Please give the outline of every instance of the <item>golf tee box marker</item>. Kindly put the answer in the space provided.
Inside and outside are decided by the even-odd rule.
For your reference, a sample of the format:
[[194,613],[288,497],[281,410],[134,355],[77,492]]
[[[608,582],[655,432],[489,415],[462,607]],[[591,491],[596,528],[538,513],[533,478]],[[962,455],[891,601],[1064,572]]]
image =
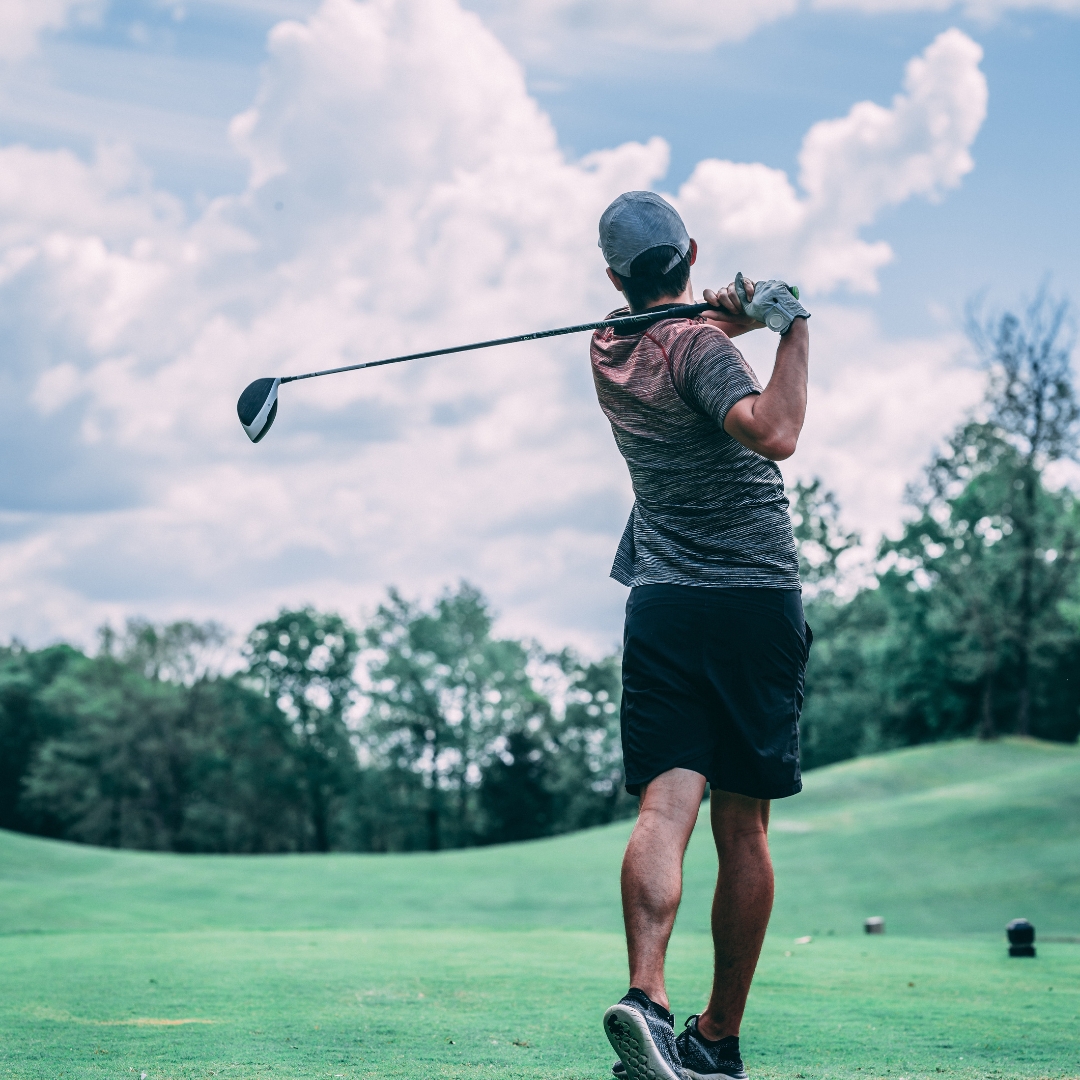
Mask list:
[[1013,920],[1007,925],[1006,930],[1009,946],[1008,953],[1010,957],[1036,957],[1035,943],[1035,928],[1027,919],[1018,918]]
[[680,305],[589,323],[410,354],[291,376],[257,379],[246,387],[237,402],[237,413],[245,432],[253,443],[260,442],[272,425],[278,412],[278,389],[283,384],[345,372],[482,349],[503,345],[603,329],[629,330],[642,329],[664,319],[697,317],[713,305],[705,303]]

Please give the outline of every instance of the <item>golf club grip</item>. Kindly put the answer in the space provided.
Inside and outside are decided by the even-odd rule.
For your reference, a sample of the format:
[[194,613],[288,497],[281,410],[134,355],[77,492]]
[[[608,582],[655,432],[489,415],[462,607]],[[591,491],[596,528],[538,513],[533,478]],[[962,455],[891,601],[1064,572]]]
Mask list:
[[706,303],[681,305],[579,325],[535,332],[458,346],[432,350],[350,365],[293,376],[287,376],[280,379],[281,384],[339,373],[400,363],[412,360],[452,354],[510,344],[609,328],[618,329],[628,329],[648,326],[669,318],[694,318],[712,306]]

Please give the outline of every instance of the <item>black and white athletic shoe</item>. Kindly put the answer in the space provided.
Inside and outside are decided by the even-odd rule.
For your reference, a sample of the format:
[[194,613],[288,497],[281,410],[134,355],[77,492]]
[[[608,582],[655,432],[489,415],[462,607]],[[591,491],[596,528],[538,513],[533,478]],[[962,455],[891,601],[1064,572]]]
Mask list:
[[643,991],[632,987],[621,1001],[607,1010],[604,1016],[604,1029],[611,1044],[619,1056],[623,1070],[615,1074],[625,1080],[686,1080],[680,1064],[673,1026],[674,1018],[668,1011],[654,1002]]
[[679,1057],[687,1080],[748,1080],[740,1053],[738,1036],[731,1036],[715,1041],[707,1040],[699,1031],[697,1025],[698,1015],[687,1018],[684,1029],[676,1040]]

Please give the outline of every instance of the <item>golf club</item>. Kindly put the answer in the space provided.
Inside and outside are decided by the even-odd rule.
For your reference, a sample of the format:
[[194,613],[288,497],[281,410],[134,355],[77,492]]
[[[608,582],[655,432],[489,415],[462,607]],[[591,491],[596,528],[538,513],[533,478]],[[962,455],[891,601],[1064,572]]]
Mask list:
[[[257,443],[266,435],[277,416],[279,387],[283,384],[328,375],[509,344],[608,328],[620,330],[636,330],[669,318],[693,318],[712,306],[705,303],[665,308],[584,324],[536,332],[354,364],[300,375],[257,379],[246,387],[237,402],[237,413],[245,432],[253,443]],[[792,286],[792,292],[798,297],[798,290]]]

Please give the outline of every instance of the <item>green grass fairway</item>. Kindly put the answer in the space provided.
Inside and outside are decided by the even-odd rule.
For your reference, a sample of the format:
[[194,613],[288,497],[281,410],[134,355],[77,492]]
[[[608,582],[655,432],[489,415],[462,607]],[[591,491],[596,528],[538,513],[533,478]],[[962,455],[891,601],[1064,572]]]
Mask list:
[[[278,1077],[602,1078],[613,1059],[599,1028],[599,1014],[622,991],[625,964],[620,936],[602,932],[419,930],[48,935],[30,943],[9,938],[0,942],[5,1068],[17,1077],[188,1077]],[[829,939],[798,947],[773,938],[767,945],[743,1033],[754,1077],[938,1077],[1074,1076],[1080,1073],[1080,958],[1077,946],[1050,945],[1035,962],[1008,961],[999,942]],[[695,1012],[709,973],[706,939],[685,933],[675,941],[671,962],[673,1003]]]
[[[600,1012],[626,988],[617,894],[617,869],[629,823],[572,836],[500,848],[411,856],[189,857],[97,850],[0,833],[0,1075],[20,1077],[180,1077],[603,1078],[612,1058],[599,1027]],[[775,806],[773,840],[779,899],[742,1034],[755,1078],[1080,1077],[1080,749],[1010,740],[995,744],[954,743],[858,760],[810,774],[805,794]],[[708,837],[699,829],[687,858],[685,903],[670,955],[670,989],[679,1018],[701,1007],[709,976],[707,912],[711,872]],[[1006,958],[1002,928],[1016,914],[1030,917],[1040,932],[1036,961]],[[863,936],[860,920],[871,913],[887,917],[885,938]]]

